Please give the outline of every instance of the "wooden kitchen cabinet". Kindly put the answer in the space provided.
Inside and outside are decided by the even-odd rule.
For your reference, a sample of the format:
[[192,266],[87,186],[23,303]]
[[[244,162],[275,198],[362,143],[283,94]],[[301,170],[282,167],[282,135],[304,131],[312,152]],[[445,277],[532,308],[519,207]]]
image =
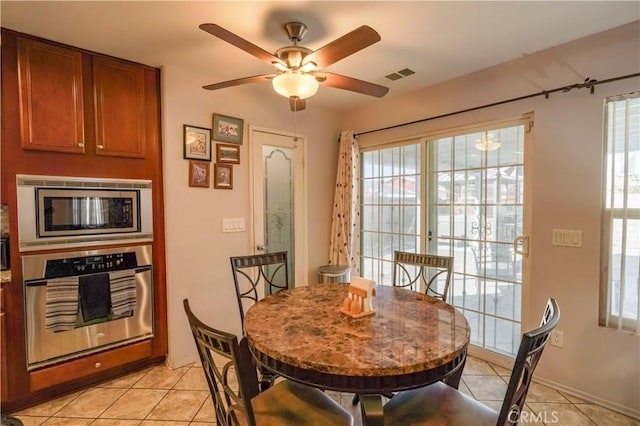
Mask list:
[[106,155],[144,158],[146,150],[146,133],[144,68],[140,66],[105,57],[93,56],[93,69],[95,93],[96,141],[96,155]]
[[[5,310],[3,293],[3,289],[0,285],[0,334],[5,337],[6,333],[6,325]],[[6,339],[2,338],[0,341],[0,365],[3,372],[7,371]],[[2,374],[0,378],[0,397],[2,400],[6,400],[8,396],[8,379],[6,374]]]
[[[146,154],[147,136],[145,105],[146,100],[145,85],[145,66],[99,55],[83,55],[81,51],[33,40],[28,38],[18,38],[18,56],[20,107],[21,143],[23,149],[84,154],[92,151],[97,155],[137,158],[144,158]],[[83,64],[83,60],[91,65]]]
[[9,224],[12,246],[18,247],[18,219],[16,178],[17,174],[117,179],[146,179],[152,182],[153,198],[153,313],[154,335],[148,340],[98,352],[31,371],[27,370],[26,320],[21,267],[23,253],[15,249],[12,254],[12,284],[3,283],[0,289],[0,399],[3,413],[16,411],[46,400],[116,377],[127,372],[162,363],[167,355],[167,305],[165,259],[165,239],[161,126],[161,78],[159,69],[25,34],[1,27],[2,41],[0,68],[2,122],[0,140],[0,199],[11,211]]
[[84,153],[85,148],[83,99],[82,54],[78,51],[25,38],[19,38],[17,43],[18,51],[20,126],[21,145],[24,149],[76,153]]

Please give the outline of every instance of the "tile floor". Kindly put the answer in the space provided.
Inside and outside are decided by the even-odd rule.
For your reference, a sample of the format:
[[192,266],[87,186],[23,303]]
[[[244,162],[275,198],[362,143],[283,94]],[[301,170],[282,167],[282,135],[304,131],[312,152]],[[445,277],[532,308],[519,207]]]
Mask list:
[[[163,366],[157,366],[81,391],[14,413],[26,426],[43,425],[142,426],[169,426],[208,425],[215,424],[215,417],[204,376],[198,363],[173,370]],[[540,384],[533,383],[528,395],[526,405],[532,415],[527,423],[523,420],[520,424],[535,423],[541,425],[601,425],[605,426],[632,425],[640,426],[640,421],[635,420]],[[505,393],[510,371],[469,356],[459,390],[498,410]],[[356,426],[361,424],[359,408],[351,405],[352,395],[335,392],[329,393],[354,414]]]

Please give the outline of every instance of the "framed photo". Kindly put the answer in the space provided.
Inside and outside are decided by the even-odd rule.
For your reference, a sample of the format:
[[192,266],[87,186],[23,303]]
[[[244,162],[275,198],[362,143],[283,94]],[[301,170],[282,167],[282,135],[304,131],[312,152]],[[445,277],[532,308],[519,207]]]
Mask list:
[[211,161],[211,129],[188,125],[183,125],[184,155],[183,159],[189,159],[207,161]]
[[240,164],[240,148],[238,145],[222,144],[216,144],[216,162],[219,163]]
[[195,161],[191,160],[189,163],[189,187],[201,187],[208,188],[210,184],[210,162],[202,161]]
[[218,114],[213,114],[213,139],[217,141],[242,145],[243,141],[243,134],[244,120],[238,118],[220,115]]
[[233,189],[233,166],[229,164],[214,163],[214,188],[223,189]]

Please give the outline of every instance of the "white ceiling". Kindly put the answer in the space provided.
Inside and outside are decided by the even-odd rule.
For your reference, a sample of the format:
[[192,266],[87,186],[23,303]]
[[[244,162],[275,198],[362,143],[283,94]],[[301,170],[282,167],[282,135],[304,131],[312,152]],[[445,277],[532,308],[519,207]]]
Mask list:
[[[381,35],[381,41],[330,66],[327,70],[390,87],[389,97],[396,96],[500,63],[578,38],[640,19],[640,2],[636,1],[555,1],[529,2],[446,1],[440,2],[412,1],[399,2],[367,1],[342,2],[332,1],[233,2],[185,1],[68,1],[5,1],[0,2],[1,22],[3,27],[158,67],[170,63],[179,63],[203,78],[192,83],[198,86],[253,75],[270,73],[272,68],[254,57],[200,30],[197,25],[207,22],[215,23],[270,52],[290,43],[282,29],[283,23],[299,20],[308,26],[309,31],[301,44],[314,50],[364,24],[371,26]],[[321,86],[319,93],[310,101],[329,108],[346,109],[374,102],[377,98]],[[415,75],[392,82],[383,76],[407,67],[415,71]],[[271,97],[269,82],[254,83],[256,91]],[[230,93],[239,88],[225,88]]]

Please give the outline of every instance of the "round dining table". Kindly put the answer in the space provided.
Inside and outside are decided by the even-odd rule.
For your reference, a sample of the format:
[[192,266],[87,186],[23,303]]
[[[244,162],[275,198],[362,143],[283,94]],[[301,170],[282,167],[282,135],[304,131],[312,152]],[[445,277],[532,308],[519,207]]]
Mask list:
[[350,284],[336,284],[310,285],[282,291],[264,298],[256,303],[247,311],[244,321],[244,331],[252,354],[260,365],[286,378],[319,388],[359,394],[382,394],[419,387],[457,375],[457,382],[462,371],[470,338],[470,328],[465,316],[452,306],[439,299],[409,290],[390,286],[376,286],[372,304],[374,314],[355,318],[340,312]]

